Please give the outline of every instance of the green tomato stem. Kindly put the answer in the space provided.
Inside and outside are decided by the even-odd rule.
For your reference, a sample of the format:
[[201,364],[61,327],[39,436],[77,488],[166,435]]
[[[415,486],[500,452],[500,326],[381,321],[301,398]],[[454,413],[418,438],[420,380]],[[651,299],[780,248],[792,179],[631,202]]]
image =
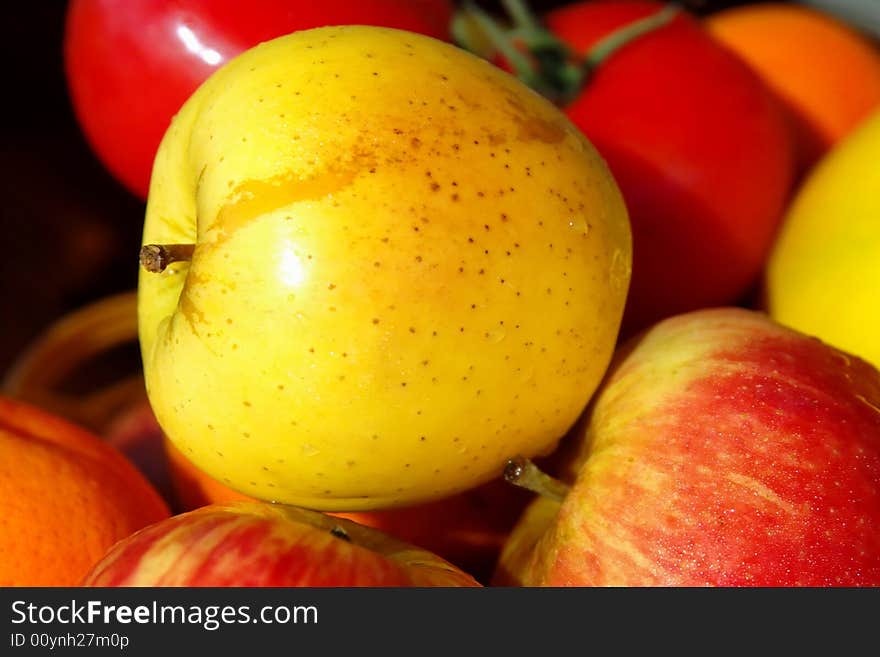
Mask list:
[[[517,76],[528,84],[534,81],[534,69],[527,55],[521,52],[508,37],[508,30],[502,27],[487,13],[472,2],[465,1],[460,12],[474,29],[478,30],[483,38],[487,39],[493,48],[504,57]],[[467,41],[470,36],[462,32],[456,35],[456,39],[467,49],[471,50]]]
[[501,0],[502,5],[518,29],[533,31],[539,31],[543,29],[539,22],[534,15],[526,3],[522,0]]
[[669,4],[656,13],[636,21],[608,35],[593,46],[587,54],[583,64],[588,71],[593,71],[618,50],[632,41],[669,23],[681,11],[676,4]]
[[513,26],[503,26],[487,13],[470,1],[465,1],[453,20],[452,29],[454,39],[459,46],[488,59],[497,54],[504,58],[514,75],[541,95],[558,104],[566,104],[579,92],[583,81],[579,63],[565,44],[542,26],[521,0],[505,0],[505,9],[512,15]]
[[504,26],[470,0],[465,0],[452,23],[453,38],[459,46],[487,59],[500,55],[519,79],[543,96],[560,106],[565,106],[578,97],[594,71],[613,54],[632,41],[669,23],[681,10],[676,4],[669,4],[657,12],[623,27],[602,39],[584,56],[577,55],[560,39],[545,27],[529,8],[526,0],[502,0],[502,4],[510,19],[512,26]]

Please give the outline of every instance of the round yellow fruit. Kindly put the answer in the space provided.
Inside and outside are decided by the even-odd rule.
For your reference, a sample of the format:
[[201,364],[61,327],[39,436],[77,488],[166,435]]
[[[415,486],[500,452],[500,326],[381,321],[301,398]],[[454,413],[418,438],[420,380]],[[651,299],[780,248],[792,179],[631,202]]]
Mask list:
[[880,368],[880,165],[880,112],[876,112],[819,162],[799,190],[791,205],[768,263],[766,292],[768,312],[776,319],[794,328],[817,337],[838,348],[858,356]]
[[303,31],[264,43],[228,63],[198,89],[175,118],[162,143],[154,165],[143,236],[144,244],[195,244],[190,261],[174,262],[159,274],[142,269],[139,282],[139,328],[149,400],[164,431],[189,460],[218,480],[250,496],[331,511],[392,507],[444,497],[499,476],[508,456],[546,454],[577,418],[599,384],[614,348],[630,277],[631,247],[629,223],[620,192],[599,154],[559,110],[499,68],[452,45],[426,37],[390,29],[348,26]]

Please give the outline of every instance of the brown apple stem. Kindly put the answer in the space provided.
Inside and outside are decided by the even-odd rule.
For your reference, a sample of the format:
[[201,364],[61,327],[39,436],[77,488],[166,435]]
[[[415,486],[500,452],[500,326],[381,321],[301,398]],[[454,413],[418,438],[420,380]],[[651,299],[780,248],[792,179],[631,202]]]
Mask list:
[[141,266],[148,271],[152,273],[162,273],[171,263],[191,260],[195,246],[194,244],[149,244],[143,246],[140,251],[139,257]]
[[528,458],[519,456],[509,459],[502,473],[505,481],[559,502],[565,498],[570,489],[567,484],[554,478],[542,471]]
[[334,525],[330,530],[331,534],[336,537],[347,542],[352,542],[351,538],[344,528],[338,525]]

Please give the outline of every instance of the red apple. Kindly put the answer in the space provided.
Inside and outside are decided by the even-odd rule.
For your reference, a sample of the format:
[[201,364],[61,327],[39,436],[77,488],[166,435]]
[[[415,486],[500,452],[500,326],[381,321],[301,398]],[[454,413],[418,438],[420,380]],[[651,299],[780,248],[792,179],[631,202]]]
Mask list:
[[526,509],[502,554],[492,584],[531,586],[880,586],[880,372],[864,361],[776,323],[757,311],[734,308],[698,310],[663,321],[622,347],[603,384],[552,471],[571,485],[558,502],[543,496]]
[[260,502],[232,502],[204,507],[177,515],[148,527],[117,543],[93,568],[82,582],[82,586],[165,586],[214,587],[252,586],[269,587],[381,587],[434,586],[438,587],[481,586],[473,577],[433,553],[400,541],[382,532],[347,520],[300,508]]

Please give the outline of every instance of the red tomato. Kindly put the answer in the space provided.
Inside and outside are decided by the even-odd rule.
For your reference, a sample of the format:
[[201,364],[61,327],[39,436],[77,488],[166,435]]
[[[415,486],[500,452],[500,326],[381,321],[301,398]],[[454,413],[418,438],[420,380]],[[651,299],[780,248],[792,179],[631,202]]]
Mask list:
[[299,30],[329,25],[364,24],[404,29],[447,40],[452,9],[451,0],[248,0],[70,0],[67,13],[64,40],[65,73],[75,114],[91,147],[111,173],[139,198],[146,199],[154,155],[172,116],[195,89],[222,63],[260,42]]
[[[626,199],[633,230],[634,259],[631,289],[626,308],[622,335],[630,334],[663,317],[701,307],[741,303],[757,282],[794,183],[793,143],[782,111],[762,82],[739,58],[716,42],[693,16],[682,11],[666,25],[634,39],[612,54],[594,72],[576,98],[563,109],[606,159]],[[661,10],[665,5],[647,0],[595,0],[564,5],[543,15],[544,26],[579,54],[585,54],[603,37]]]
[[[716,43],[696,20],[683,12],[666,26],[632,41],[602,64],[580,96],[565,110],[605,157],[626,198],[633,228],[634,258],[632,283],[625,316],[624,332],[631,332],[665,316],[707,306],[736,303],[759,278],[794,181],[793,144],[782,112],[760,80],[737,57]],[[546,14],[547,27],[578,52],[586,52],[601,36],[661,9],[660,3],[637,0],[625,2],[582,2]]]

